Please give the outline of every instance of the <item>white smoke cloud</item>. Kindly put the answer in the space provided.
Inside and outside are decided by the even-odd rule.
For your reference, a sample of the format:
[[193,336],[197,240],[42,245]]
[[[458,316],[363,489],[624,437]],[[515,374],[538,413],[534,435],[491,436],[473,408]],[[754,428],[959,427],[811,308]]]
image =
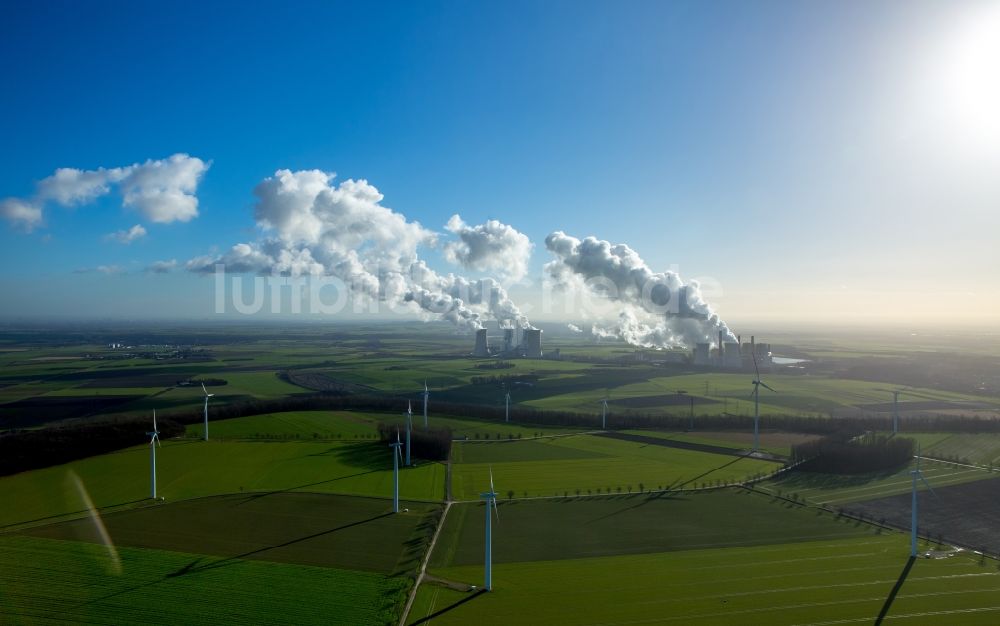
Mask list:
[[443,250],[446,259],[450,262],[461,265],[465,268],[480,271],[495,271],[507,281],[518,282],[527,274],[528,264],[533,246],[528,237],[510,226],[495,220],[490,220],[483,224],[472,226],[466,224],[457,213],[449,219],[446,229],[458,236],[459,240],[446,243]]
[[341,279],[355,299],[377,300],[421,314],[426,318],[441,317],[464,329],[481,328],[485,319],[498,319],[525,326],[530,325],[499,283],[490,279],[470,281],[452,274],[438,275],[419,258],[418,249],[421,245],[435,245],[436,234],[382,204],[383,195],[365,180],[347,180],[335,185],[335,174],[315,170],[299,171],[280,170],[257,185],[254,192],[258,199],[253,212],[262,236],[256,242],[236,244],[224,254],[196,257],[185,264],[187,271],[211,274],[220,263],[231,273],[331,276]]
[[44,205],[49,202],[66,207],[84,205],[110,193],[113,185],[117,185],[124,207],[136,210],[147,220],[156,223],[187,222],[198,215],[198,199],[195,194],[201,177],[211,165],[198,158],[179,153],[162,160],[152,160],[123,167],[83,170],[72,168],[61,168],[37,183],[35,195],[30,199],[7,198],[0,203],[0,216],[17,226],[30,230],[42,223]]
[[570,323],[566,325],[568,326],[567,327],[571,332],[576,333],[581,333],[584,331],[578,326],[574,324]]
[[0,217],[7,221],[15,228],[27,232],[31,232],[36,228],[43,224],[43,218],[42,211],[40,207],[29,202],[24,201],[17,198],[6,198],[0,202]]
[[699,342],[717,342],[718,332],[722,331],[728,339],[736,339],[724,322],[717,316],[702,296],[697,282],[684,283],[676,272],[653,272],[635,251],[623,244],[614,245],[609,242],[590,237],[580,240],[557,231],[546,237],[546,247],[556,258],[544,267],[557,288],[596,293],[613,303],[620,311],[617,321],[611,326],[596,324],[592,332],[599,337],[615,336],[633,345],[661,348],[680,345],[689,346]]
[[128,245],[134,241],[143,237],[146,236],[147,232],[143,226],[137,224],[126,230],[121,230],[105,235],[104,238],[107,241],[112,241]]

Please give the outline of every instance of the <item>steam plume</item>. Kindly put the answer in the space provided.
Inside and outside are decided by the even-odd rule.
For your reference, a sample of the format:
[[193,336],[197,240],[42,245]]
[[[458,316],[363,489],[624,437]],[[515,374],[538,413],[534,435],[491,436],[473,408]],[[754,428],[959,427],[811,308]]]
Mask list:
[[690,346],[699,342],[717,343],[718,332],[722,330],[727,340],[736,340],[734,335],[703,298],[697,282],[684,283],[676,272],[653,272],[633,249],[624,244],[614,244],[591,236],[581,240],[556,230],[545,239],[546,247],[556,257],[544,267],[558,288],[601,294],[620,308],[619,318],[613,325],[594,325],[593,334],[600,337],[615,336],[633,345],[659,348],[675,346]]

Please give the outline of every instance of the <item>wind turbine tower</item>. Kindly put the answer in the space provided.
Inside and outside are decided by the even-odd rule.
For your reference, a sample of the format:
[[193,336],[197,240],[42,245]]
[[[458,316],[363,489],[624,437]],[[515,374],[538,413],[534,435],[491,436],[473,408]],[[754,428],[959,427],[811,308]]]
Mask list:
[[406,466],[411,466],[411,440],[412,418],[412,403],[408,400],[408,408],[406,416],[406,435],[405,458],[405,462]]
[[918,479],[925,484],[930,492],[936,496],[933,490],[920,471],[920,450],[918,445],[916,461],[916,468],[910,472],[912,479],[911,512],[911,544],[910,557],[917,557],[918,531],[918,506],[917,483]]
[[498,523],[499,517],[497,505],[497,494],[494,487],[492,474],[492,470],[490,467],[490,491],[479,496],[486,501],[485,536],[485,562],[484,587],[486,591],[492,591],[492,574],[491,569],[492,561],[491,538],[491,529],[492,513],[496,512]]
[[898,399],[900,394],[900,390],[893,390],[893,413],[892,430],[894,434],[898,433],[899,422],[898,403]]
[[399,434],[397,429],[397,442],[389,444],[389,447],[393,449],[394,480],[393,493],[393,513],[399,513],[399,462],[401,454],[399,448],[403,445],[399,440]]
[[607,411],[608,405],[607,398],[602,400],[602,430],[606,430],[606,421]]
[[775,390],[760,380],[759,372],[755,355],[752,353],[755,372],[755,377],[752,383],[754,387],[752,394],[754,398],[754,434],[753,453],[759,452],[759,391],[761,386],[775,393]]
[[209,394],[206,389],[204,383],[202,383],[203,392],[205,397],[204,398],[204,435],[203,437],[204,441],[208,441],[209,436],[208,433],[208,406],[209,398],[214,397],[215,394]]
[[423,409],[424,427],[427,428],[428,426],[428,411],[429,391],[425,379],[425,386],[423,394]]
[[510,410],[510,394],[508,390],[505,394],[505,422],[509,422]]
[[157,496],[156,463],[156,448],[161,445],[159,437],[159,432],[156,423],[155,408],[153,414],[153,430],[146,433],[150,437],[151,467],[151,498],[155,500]]

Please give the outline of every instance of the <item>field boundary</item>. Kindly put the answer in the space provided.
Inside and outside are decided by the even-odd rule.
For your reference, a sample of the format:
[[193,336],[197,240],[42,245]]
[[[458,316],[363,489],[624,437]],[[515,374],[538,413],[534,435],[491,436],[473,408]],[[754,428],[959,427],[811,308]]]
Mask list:
[[404,626],[416,597],[418,589],[425,576],[430,557],[436,545],[440,533],[452,504],[450,500],[446,503],[433,537],[428,547],[423,559],[420,570],[416,578],[408,599],[400,618],[399,626]]

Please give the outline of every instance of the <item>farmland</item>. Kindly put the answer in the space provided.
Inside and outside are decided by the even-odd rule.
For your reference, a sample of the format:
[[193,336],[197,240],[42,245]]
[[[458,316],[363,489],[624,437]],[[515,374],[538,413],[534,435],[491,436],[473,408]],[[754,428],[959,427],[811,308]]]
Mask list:
[[683,486],[691,487],[744,480],[758,473],[766,474],[776,470],[781,466],[773,462],[647,445],[588,435],[552,438],[544,443],[533,443],[533,460],[522,460],[528,455],[519,451],[520,447],[530,442],[457,443],[455,457],[463,462],[454,464],[452,482],[453,497],[457,499],[475,499],[488,483],[490,467],[496,477],[519,497],[546,496],[595,492],[599,490],[636,491],[642,483],[646,489]]
[[[849,475],[834,475],[805,472],[793,472],[765,483],[760,487],[771,492],[797,496],[817,504],[839,506],[854,502],[911,492],[910,467],[895,472]],[[994,475],[981,469],[957,466],[927,459],[922,465],[923,474],[933,485],[942,487],[990,478]],[[921,484],[920,489],[926,488]]]
[[919,560],[907,569],[907,542],[903,535],[757,493],[724,490],[695,494],[574,499],[502,504],[494,531],[494,592],[479,595],[464,590],[482,580],[481,554],[483,505],[453,505],[430,561],[429,578],[420,588],[407,623],[462,624],[472,619],[487,624],[509,622],[525,612],[545,623],[618,624],[639,622],[813,624],[871,622],[884,610],[887,617],[942,615],[966,623],[993,623],[999,609],[992,600],[1000,588],[1000,573],[995,563],[964,552],[941,560]]
[[[870,623],[881,613],[920,622],[939,612],[943,622],[993,623],[999,609],[988,599],[1000,589],[995,561],[963,552],[906,566],[909,466],[868,474],[818,474],[796,469],[776,475],[795,446],[830,431],[768,424],[787,415],[812,424],[887,415],[886,383],[830,375],[825,358],[861,363],[866,357],[852,350],[816,350],[813,364],[764,374],[779,393],[762,395],[762,458],[746,455],[753,442],[747,375],[655,363],[620,345],[582,345],[575,338],[552,336],[566,359],[500,361],[467,358],[467,340],[433,325],[416,328],[360,327],[344,332],[317,327],[270,328],[252,337],[245,331],[196,332],[176,342],[137,341],[135,354],[109,350],[100,342],[0,351],[0,423],[34,429],[117,420],[145,432],[151,412],[179,422],[157,452],[158,502],[149,498],[149,446],[143,444],[0,478],[0,494],[15,506],[0,508],[0,574],[13,582],[0,590],[0,621],[35,623],[64,615],[75,621],[168,623],[245,617],[245,621],[363,624],[397,622],[424,559],[430,564],[413,597],[408,623],[512,623],[527,614],[544,623]],[[1000,435],[942,431],[910,432],[907,420],[933,409],[985,416],[1000,402],[988,394],[911,387],[902,406],[903,435],[919,441],[924,474],[947,502],[948,515],[928,504],[925,534],[952,539],[955,528],[988,547],[995,511],[974,502],[996,501],[988,465],[1000,459]],[[392,456],[377,434],[380,422],[403,426],[407,400],[420,429],[424,380],[430,388],[429,424],[452,431],[448,461],[422,461],[400,471],[401,513],[391,514]],[[484,492],[492,475],[500,498],[493,537],[494,591],[485,595],[466,591],[482,582]],[[203,442],[201,380],[209,387],[211,441]],[[94,521],[98,512],[122,562],[119,575]],[[161,598],[162,620],[143,607],[145,589]],[[601,399],[609,398],[608,431],[600,430]],[[511,392],[512,421],[504,422],[504,392]],[[98,511],[91,514],[76,477]],[[969,460],[968,468],[933,458]],[[371,404],[336,404],[355,396]],[[906,362],[915,353],[902,350],[894,358]]]
[[[1000,609],[995,600],[1000,589],[1000,573],[992,561],[982,563],[978,556],[964,554],[941,560],[918,560],[907,570],[907,542],[897,534],[797,543],[574,559],[500,563],[494,567],[495,591],[478,595],[457,592],[437,584],[422,585],[408,623],[457,624],[510,624],[527,613],[540,623],[611,624],[660,623],[695,624],[741,624],[750,623],[819,625],[849,623],[870,624],[885,610],[887,618],[914,623],[995,624]],[[433,575],[446,580],[476,583],[482,579],[481,567],[470,565],[433,569]]]
[[217,567],[197,566],[212,561],[199,554],[119,547],[120,568],[115,568],[103,545],[19,536],[0,536],[0,577],[5,581],[0,590],[0,621],[12,624],[32,624],[62,621],[134,624],[221,623],[237,621],[328,624],[333,616],[350,624],[384,624],[392,620],[397,598],[405,587],[404,581],[377,573],[256,560],[232,560]]
[[[392,461],[388,449],[374,442],[361,443],[168,441],[157,452],[159,494],[171,501],[228,493],[286,491],[309,491],[387,497],[392,492]],[[142,501],[149,496],[149,455],[148,444],[111,454],[88,458],[68,464],[0,478],[0,492],[17,505],[0,510],[0,526],[51,520],[60,516],[78,514],[84,507],[68,481],[72,471],[81,478],[97,507],[128,506]],[[444,466],[436,463],[423,463],[400,474],[401,489],[412,499],[439,500],[444,492]]]

